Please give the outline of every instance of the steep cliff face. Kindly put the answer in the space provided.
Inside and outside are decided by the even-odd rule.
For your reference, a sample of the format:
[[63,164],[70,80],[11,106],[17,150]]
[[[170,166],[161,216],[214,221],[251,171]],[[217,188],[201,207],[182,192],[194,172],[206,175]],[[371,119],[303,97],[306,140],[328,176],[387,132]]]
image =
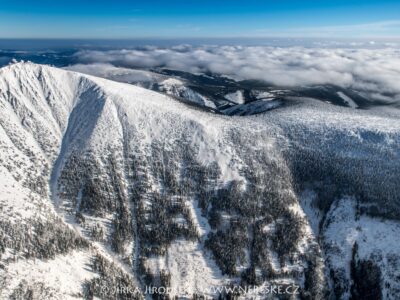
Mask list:
[[[359,279],[367,268],[375,269],[375,275],[370,277],[372,294],[392,300],[399,294],[399,243],[393,242],[400,232],[399,219],[400,122],[397,114],[380,111],[357,111],[331,106],[308,99],[286,99],[290,104],[267,113],[244,117],[227,117],[190,107],[167,96],[135,86],[30,63],[20,63],[0,69],[0,129],[1,139],[0,162],[2,177],[0,198],[1,208],[0,247],[2,270],[0,291],[4,297],[30,292],[37,281],[34,293],[74,298],[95,296],[105,298],[114,296],[112,286],[132,286],[130,297],[141,297],[148,285],[170,287],[172,296],[191,297],[195,294],[217,297],[222,286],[267,286],[276,284],[299,286],[297,298],[324,299],[330,295],[340,298],[361,297],[363,288]],[[261,288],[255,297],[263,297]]]

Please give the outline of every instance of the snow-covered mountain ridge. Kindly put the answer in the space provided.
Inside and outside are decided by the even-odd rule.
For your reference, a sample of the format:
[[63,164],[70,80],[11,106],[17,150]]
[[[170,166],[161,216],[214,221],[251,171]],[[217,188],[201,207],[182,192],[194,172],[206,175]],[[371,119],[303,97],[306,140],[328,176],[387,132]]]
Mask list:
[[[382,246],[399,235],[400,203],[399,199],[400,123],[397,112],[375,111],[360,111],[332,106],[308,99],[292,98],[292,105],[254,116],[230,117],[194,109],[165,95],[135,86],[31,63],[19,63],[0,69],[0,163],[2,178],[0,190],[1,217],[0,230],[0,292],[3,298],[19,298],[32,291],[39,300],[46,297],[77,298],[96,296],[105,299],[116,296],[103,287],[130,286],[143,290],[146,285],[169,286],[179,296],[190,298],[195,294],[217,297],[207,289],[212,286],[241,285],[295,284],[301,287],[299,296],[310,299],[363,297],[360,280],[367,265],[375,271],[369,283],[382,298],[395,299],[399,294],[399,243]],[[335,236],[336,229],[343,233]]]
[[349,107],[356,109],[367,109],[373,107],[386,106],[395,107],[395,105],[369,97],[367,94],[353,89],[332,85],[286,86],[276,86],[264,81],[239,81],[216,74],[196,74],[165,69],[135,69],[118,67],[108,64],[98,64],[78,64],[65,67],[65,69],[142,87],[163,93],[183,102],[205,110],[227,115],[238,115],[242,116],[259,114],[283,106],[287,104],[287,98],[292,96],[313,98],[323,102],[338,106]]

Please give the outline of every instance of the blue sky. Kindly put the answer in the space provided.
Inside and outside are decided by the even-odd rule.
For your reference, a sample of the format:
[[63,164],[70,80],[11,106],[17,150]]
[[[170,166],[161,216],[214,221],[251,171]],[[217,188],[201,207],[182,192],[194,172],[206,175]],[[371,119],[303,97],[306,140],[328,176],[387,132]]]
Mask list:
[[109,1],[99,0],[95,1],[75,0],[64,1],[48,0],[37,1],[29,0],[18,1],[0,0],[0,37],[5,38],[137,38],[216,37],[361,37],[400,37],[400,1],[358,0],[347,1],[343,0],[329,1],[325,0],[281,1],[255,0],[237,1],[213,0],[193,1],[189,0],[151,1]]

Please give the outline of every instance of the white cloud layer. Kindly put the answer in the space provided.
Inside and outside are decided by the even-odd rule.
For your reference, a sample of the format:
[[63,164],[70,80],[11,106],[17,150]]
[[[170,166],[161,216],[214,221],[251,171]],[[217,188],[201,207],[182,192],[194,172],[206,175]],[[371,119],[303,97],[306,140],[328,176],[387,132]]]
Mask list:
[[213,46],[193,47],[184,45],[179,47],[163,48],[148,47],[137,50],[81,51],[76,55],[80,62],[85,64],[94,63],[107,63],[122,67],[135,68],[150,68],[161,67],[197,73],[208,72],[225,75],[240,80],[249,79],[262,80],[276,86],[292,86],[330,84],[363,92],[373,98],[387,102],[400,102],[400,49],[343,49],[294,47],[286,48],[254,46]]

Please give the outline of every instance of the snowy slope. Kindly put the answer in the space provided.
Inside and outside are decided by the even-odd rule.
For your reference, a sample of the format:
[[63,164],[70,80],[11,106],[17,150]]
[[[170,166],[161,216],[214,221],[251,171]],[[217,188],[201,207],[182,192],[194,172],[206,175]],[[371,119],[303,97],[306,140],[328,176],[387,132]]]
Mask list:
[[[60,201],[58,189],[64,186],[57,184],[58,177],[71,153],[80,153],[93,152],[102,165],[101,159],[109,152],[119,158],[123,158],[125,147],[131,147],[129,140],[123,141],[137,129],[132,127],[142,127],[141,138],[146,145],[154,139],[162,137],[162,130],[170,126],[170,119],[176,119],[177,123],[182,122],[177,111],[186,110],[189,116],[194,117],[196,113],[172,100],[157,93],[127,85],[118,84],[113,82],[26,63],[14,65],[1,70],[2,112],[2,148],[1,152],[5,178],[9,178],[4,184],[1,195],[4,213],[8,215],[6,219],[17,218],[27,218],[41,211],[31,203],[34,199],[30,186],[36,188],[38,179],[43,181],[38,206],[47,205],[50,214],[55,214],[48,199],[52,193],[55,208],[61,213],[65,211],[64,219],[72,224],[80,234],[85,235],[85,228],[80,228],[69,215],[77,206],[71,208],[67,202]],[[223,176],[228,180],[240,176],[236,168],[226,166],[230,159],[230,148],[217,155],[222,163]],[[208,142],[215,144],[215,130],[211,130]],[[100,223],[107,225],[111,217],[104,216]],[[121,174],[125,172],[123,163],[116,166]],[[110,252],[108,245],[98,245],[103,251]],[[171,139],[179,139],[179,133],[172,132]],[[155,114],[151,112],[160,110],[160,114]],[[201,159],[207,161],[207,154]],[[16,186],[17,181],[25,182]],[[125,258],[132,249],[128,249]],[[199,134],[203,131],[200,125]],[[10,274],[13,267],[9,266]],[[51,181],[49,187],[46,181]],[[129,193],[125,187],[124,193]],[[126,99],[119,96],[126,95]]]
[[0,158],[2,179],[0,188],[1,210],[0,250],[2,270],[1,275],[0,298],[16,297],[24,300],[30,292],[35,299],[55,298],[62,299],[80,299],[85,292],[85,282],[89,282],[98,275],[90,268],[92,256],[97,254],[101,256],[102,251],[97,245],[87,242],[76,229],[61,220],[56,211],[57,207],[50,198],[50,175],[65,142],[64,135],[68,127],[70,115],[78,103],[93,92],[94,85],[84,78],[58,70],[34,65],[28,63],[11,65],[0,70],[1,142]]
[[[23,227],[0,222],[0,242],[6,245],[1,258],[5,271],[0,275],[7,284],[0,287],[3,297],[32,288],[26,284],[34,278],[49,288],[41,289],[64,298],[79,298],[89,291],[96,297],[105,298],[101,289],[103,282],[129,282],[134,286],[142,288],[149,284],[172,287],[171,295],[191,297],[192,293],[218,296],[207,288],[211,286],[238,285],[297,284],[303,296],[324,300],[331,286],[338,286],[350,278],[351,248],[355,240],[359,241],[359,258],[370,258],[374,252],[369,241],[377,234],[397,237],[398,188],[400,120],[381,111],[362,112],[294,98],[291,105],[255,116],[223,116],[195,109],[168,96],[136,86],[31,63],[19,63],[0,69],[0,171],[4,179],[0,184],[1,216],[4,220],[41,227],[40,222],[48,221],[74,241],[66,245],[61,242],[52,255],[34,263],[39,254],[24,256],[20,246],[10,242],[11,231],[25,237]],[[365,215],[357,220],[333,218],[339,211],[322,191],[332,177],[338,182],[346,181],[351,188],[332,194],[335,199],[344,199],[343,192],[358,199],[361,190],[370,192],[360,205]],[[394,299],[397,294],[398,278],[391,264],[374,262],[381,270],[382,276],[393,288],[382,288],[384,298]],[[168,94],[188,93],[187,89],[174,79],[163,78],[160,84]],[[264,110],[277,104],[269,99],[239,105],[245,115],[248,110]],[[327,244],[338,243],[346,257],[341,266],[333,263],[336,255]],[[47,282],[43,269],[53,274],[56,263],[65,272],[65,285],[57,274]],[[376,247],[386,259],[400,259],[384,246],[390,240],[382,239],[382,246]],[[350,234],[359,227],[365,232],[360,238],[343,241],[342,236]],[[332,278],[328,270],[345,269],[343,279]],[[378,215],[385,220],[371,219],[373,205],[379,205]],[[27,242],[33,254],[42,249],[34,242]],[[348,287],[341,291],[344,300],[350,296]],[[371,224],[380,229],[378,233],[368,233]],[[361,169],[364,179],[360,181],[354,172]],[[22,272],[24,268],[33,269],[32,274]],[[35,229],[29,236],[39,236]],[[343,208],[348,213],[352,214],[352,208]],[[335,236],[337,229],[345,233]],[[376,182],[383,182],[378,189]],[[325,220],[321,231],[321,220]]]

